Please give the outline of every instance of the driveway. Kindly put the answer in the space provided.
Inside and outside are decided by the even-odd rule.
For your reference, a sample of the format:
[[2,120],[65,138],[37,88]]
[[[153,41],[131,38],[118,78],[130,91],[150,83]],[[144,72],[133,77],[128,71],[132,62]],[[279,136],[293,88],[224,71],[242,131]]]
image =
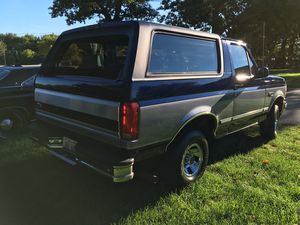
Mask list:
[[283,115],[280,120],[281,124],[286,125],[300,125],[300,89],[296,89],[289,91],[287,94],[287,100],[288,106],[285,113]]

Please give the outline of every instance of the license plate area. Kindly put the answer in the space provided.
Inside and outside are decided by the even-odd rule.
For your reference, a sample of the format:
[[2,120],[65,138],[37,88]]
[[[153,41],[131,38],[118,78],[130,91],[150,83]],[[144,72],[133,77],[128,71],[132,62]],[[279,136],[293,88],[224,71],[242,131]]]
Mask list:
[[63,137],[63,145],[62,145],[65,150],[71,153],[76,153],[76,147],[78,143],[78,142],[74,140],[67,137]]

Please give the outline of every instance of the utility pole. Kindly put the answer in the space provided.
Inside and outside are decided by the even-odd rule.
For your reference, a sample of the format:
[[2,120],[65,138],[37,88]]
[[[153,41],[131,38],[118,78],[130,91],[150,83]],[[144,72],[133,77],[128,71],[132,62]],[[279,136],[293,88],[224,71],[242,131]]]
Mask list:
[[266,39],[265,32],[266,24],[264,21],[263,26],[263,43],[262,52],[263,50],[262,55],[262,65],[264,68],[265,64],[265,37]]

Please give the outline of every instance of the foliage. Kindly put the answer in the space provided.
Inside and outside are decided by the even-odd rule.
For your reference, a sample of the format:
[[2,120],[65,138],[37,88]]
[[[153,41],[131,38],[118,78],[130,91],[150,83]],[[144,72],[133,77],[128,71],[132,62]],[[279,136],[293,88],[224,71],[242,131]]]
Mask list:
[[5,34],[0,34],[0,47],[3,42],[6,47],[6,61],[8,65],[25,64],[40,64],[45,57],[48,53],[57,38],[57,35],[51,34],[38,37],[29,34],[22,36],[17,36],[16,34],[9,33]]
[[22,64],[31,64],[32,61],[35,57],[36,56],[36,52],[30,49],[26,49],[22,51],[20,55],[23,60]]
[[[7,46],[6,45],[3,41],[0,41],[0,59],[1,59],[0,64],[2,64],[2,61],[4,65],[6,62],[5,55]],[[3,62],[1,58],[4,57],[3,58]]]
[[160,17],[160,22],[187,27],[192,27],[196,29],[207,30],[211,30],[216,33],[246,41],[253,50],[254,55],[259,59],[262,59],[263,25],[265,23],[266,47],[266,61],[269,66],[278,68],[281,67],[300,67],[299,61],[300,59],[300,14],[298,13],[300,9],[300,2],[296,0],[289,0],[287,1],[277,0],[184,0],[163,0],[160,9],[167,13]]
[[53,7],[50,7],[52,17],[65,16],[68,26],[77,22],[84,22],[88,19],[96,17],[98,18],[99,22],[120,21],[123,20],[135,19],[152,20],[158,15],[157,11],[149,4],[149,0],[103,0],[88,0],[84,1],[80,0],[53,0]]
[[7,48],[5,43],[2,41],[0,41],[0,55],[3,55],[6,50],[6,48]]
[[42,56],[46,56],[52,47],[55,42],[57,38],[57,35],[53,34],[48,34],[50,35],[45,35],[40,38],[37,42],[37,48],[38,54]]

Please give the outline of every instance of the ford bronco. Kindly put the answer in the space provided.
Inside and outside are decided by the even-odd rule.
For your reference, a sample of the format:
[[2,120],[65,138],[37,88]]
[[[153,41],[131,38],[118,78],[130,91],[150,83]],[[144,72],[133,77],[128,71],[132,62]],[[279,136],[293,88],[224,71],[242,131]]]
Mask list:
[[286,84],[283,78],[269,75],[268,68],[259,68],[244,42],[222,38],[218,35],[176,27],[136,21],[128,22],[107,23],[79,28],[64,32],[58,39],[43,65],[35,81],[36,123],[33,128],[33,138],[47,146],[52,154],[73,165],[82,164],[112,178],[114,182],[130,181],[134,175],[134,163],[163,154],[168,164],[163,171],[169,180],[181,184],[187,184],[202,176],[208,161],[210,143],[215,139],[254,125],[259,124],[261,134],[267,138],[275,138],[278,119],[285,109]]

